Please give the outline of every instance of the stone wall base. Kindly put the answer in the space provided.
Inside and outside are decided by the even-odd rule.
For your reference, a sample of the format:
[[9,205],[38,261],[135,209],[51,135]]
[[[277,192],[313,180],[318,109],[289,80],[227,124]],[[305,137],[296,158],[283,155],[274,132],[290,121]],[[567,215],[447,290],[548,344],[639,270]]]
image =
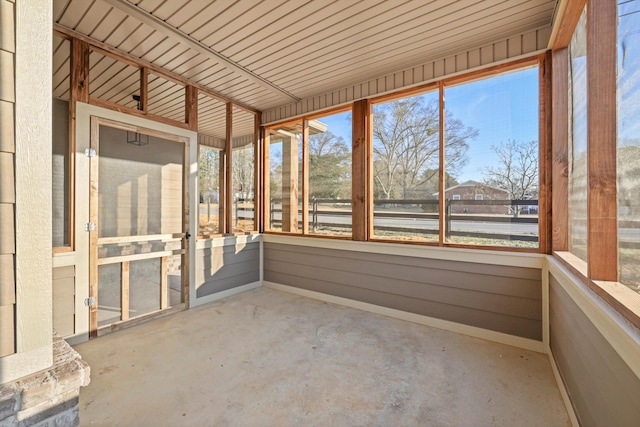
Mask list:
[[30,426],[42,427],[67,426],[79,426],[79,408],[78,404],[80,388],[88,385],[90,380],[90,367],[68,343],[58,336],[54,336],[53,349],[54,365],[48,369],[0,386],[0,425],[25,427]]

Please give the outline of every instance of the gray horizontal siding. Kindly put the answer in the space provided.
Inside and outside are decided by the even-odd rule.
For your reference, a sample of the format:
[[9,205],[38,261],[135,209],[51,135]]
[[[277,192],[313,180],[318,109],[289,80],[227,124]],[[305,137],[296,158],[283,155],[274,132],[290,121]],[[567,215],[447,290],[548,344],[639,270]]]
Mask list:
[[542,312],[541,273],[539,269],[426,259],[394,255],[377,254],[271,243],[264,243],[264,280],[423,315],[514,335],[537,340],[542,340]]
[[237,287],[256,282],[260,280],[260,243],[256,242],[239,248],[234,245],[196,250],[196,296],[200,298]]
[[638,426],[640,421],[640,406],[637,401],[640,394],[640,380],[556,280],[552,275],[550,281],[550,346],[577,415],[582,426]]
[[53,269],[52,274],[53,310],[53,328],[60,336],[65,337],[72,336],[75,332],[75,266],[58,267]]

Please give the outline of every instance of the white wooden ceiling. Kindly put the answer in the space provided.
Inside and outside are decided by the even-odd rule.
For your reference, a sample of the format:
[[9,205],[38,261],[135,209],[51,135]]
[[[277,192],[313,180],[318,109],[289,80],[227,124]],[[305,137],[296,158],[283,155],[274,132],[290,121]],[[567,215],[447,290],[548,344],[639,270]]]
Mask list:
[[[155,0],[54,0],[54,22],[185,77],[225,96],[262,111],[341,88],[385,74],[531,30],[551,25],[558,0]],[[113,73],[123,73],[122,80],[131,72],[104,62],[99,75],[104,82],[114,78]],[[64,58],[57,58],[54,67],[54,84],[65,79],[55,73],[64,73]]]

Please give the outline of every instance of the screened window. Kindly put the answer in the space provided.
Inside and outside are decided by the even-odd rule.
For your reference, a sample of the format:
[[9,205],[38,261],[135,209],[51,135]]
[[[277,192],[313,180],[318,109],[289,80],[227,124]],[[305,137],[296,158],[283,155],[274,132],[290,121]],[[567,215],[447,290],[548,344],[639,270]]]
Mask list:
[[302,232],[299,226],[302,220],[299,199],[300,184],[299,169],[301,158],[302,122],[295,122],[290,124],[285,124],[269,130],[268,145],[265,149],[267,155],[265,168],[268,173],[269,190],[264,193],[269,195],[265,201],[267,230],[294,233]]
[[640,121],[640,1],[620,1],[618,3],[618,26],[617,33],[618,55],[618,138],[617,145],[618,203],[618,235],[619,281],[636,291],[640,291]]
[[352,192],[351,171],[352,167],[351,116],[350,111],[331,115],[318,117],[307,121],[309,138],[308,145],[308,161],[309,167],[308,200],[309,212],[308,217],[310,234],[352,236],[352,222],[351,199]]
[[[539,69],[535,66],[473,81],[445,87],[445,170],[448,181],[445,190],[445,241],[453,243],[538,248],[538,209],[527,209],[538,204],[539,170]],[[449,195],[453,189],[461,196],[459,200],[452,199]]]
[[223,189],[224,170],[221,170],[222,166],[223,149],[200,145],[199,150],[199,220],[200,228],[199,235],[204,236],[219,234],[223,233],[220,227],[220,218],[224,215],[222,209],[221,189]]
[[234,106],[233,113],[232,138],[233,156],[232,154],[233,204],[232,208],[233,231],[247,233],[255,230],[255,152],[255,138],[254,131],[255,127],[253,114]]
[[568,151],[569,155],[568,185],[569,251],[584,261],[587,262],[587,106],[587,97],[586,26],[586,9],[582,15],[572,38],[569,48],[569,70],[570,74],[569,79],[570,88],[569,93],[570,122]]
[[[439,182],[440,134],[439,91],[433,91],[415,96],[374,104],[372,109],[373,117],[373,161],[372,165],[373,183],[373,230],[375,238],[437,242],[439,238]],[[465,155],[466,150],[463,146],[459,155]],[[466,144],[466,136],[462,136],[462,145]]]

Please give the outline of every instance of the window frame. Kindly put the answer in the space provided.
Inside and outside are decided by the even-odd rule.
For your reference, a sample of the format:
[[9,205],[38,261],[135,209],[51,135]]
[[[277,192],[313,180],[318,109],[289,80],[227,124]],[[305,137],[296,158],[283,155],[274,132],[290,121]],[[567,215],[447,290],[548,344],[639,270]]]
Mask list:
[[[293,117],[263,126],[264,146],[262,153],[263,170],[261,176],[263,184],[262,199],[265,215],[262,219],[264,234],[282,234],[308,237],[418,245],[491,250],[509,252],[550,253],[550,212],[548,199],[550,192],[550,178],[546,174],[546,165],[550,163],[550,150],[547,143],[549,136],[550,127],[547,123],[548,116],[546,110],[549,97],[546,78],[550,64],[545,54],[538,54],[529,57],[447,78],[380,96],[362,99],[344,106]],[[440,222],[439,242],[391,240],[373,237],[373,180],[372,167],[373,149],[372,126],[372,108],[373,104],[416,95],[432,91],[439,91],[441,118],[444,107],[444,87],[482,79],[509,72],[536,66],[538,70],[538,83],[539,103],[538,107],[539,175],[539,197],[538,248],[530,248],[452,243],[444,241],[444,198],[439,202]],[[308,120],[349,110],[353,113],[352,191],[352,237],[309,234],[304,230],[300,233],[293,233],[269,230],[267,208],[269,196],[269,167],[268,158],[269,130],[301,121],[304,129]],[[444,195],[444,131],[444,121],[440,119],[440,192]],[[307,191],[303,185],[303,224],[308,224],[305,206]],[[303,140],[309,136],[303,132]],[[306,155],[303,150],[303,160]]]
[[[634,326],[640,328],[640,299],[638,294],[618,281],[618,255],[616,149],[617,151],[616,112],[618,106],[616,82],[617,70],[617,2],[613,5],[607,2],[588,2],[583,0],[576,3],[571,12],[564,15],[560,27],[564,29],[558,35],[552,46],[554,109],[552,128],[554,145],[553,156],[553,188],[554,234],[551,254],[584,285],[596,294]],[[588,182],[594,180],[600,184],[595,186],[587,185],[589,210],[587,229],[587,263],[568,251],[568,226],[567,203],[568,199],[567,170],[569,108],[568,103],[569,65],[568,47],[581,15],[585,7],[587,8],[587,40],[588,108]],[[606,205],[615,207],[613,218],[607,218]],[[596,115],[595,107],[596,103],[600,108]]]
[[[269,234],[276,234],[344,240],[354,240],[353,222],[351,236],[343,235],[322,235],[309,232],[309,122],[327,116],[348,112],[354,113],[354,106],[351,104],[330,109],[267,125],[263,129],[264,134],[262,156],[261,160],[263,164],[261,179],[263,183],[261,196],[264,207],[263,226],[263,232]],[[271,230],[269,222],[270,204],[270,132],[278,128],[294,125],[298,123],[302,124],[300,143],[302,148],[302,159],[299,159],[303,169],[297,173],[302,177],[302,184],[296,181],[298,189],[298,198],[302,203],[300,214],[302,219],[295,232],[290,232]],[[352,222],[355,217],[353,213],[353,192],[352,195]],[[352,171],[354,166],[352,153]],[[352,139],[352,147],[355,145]]]

